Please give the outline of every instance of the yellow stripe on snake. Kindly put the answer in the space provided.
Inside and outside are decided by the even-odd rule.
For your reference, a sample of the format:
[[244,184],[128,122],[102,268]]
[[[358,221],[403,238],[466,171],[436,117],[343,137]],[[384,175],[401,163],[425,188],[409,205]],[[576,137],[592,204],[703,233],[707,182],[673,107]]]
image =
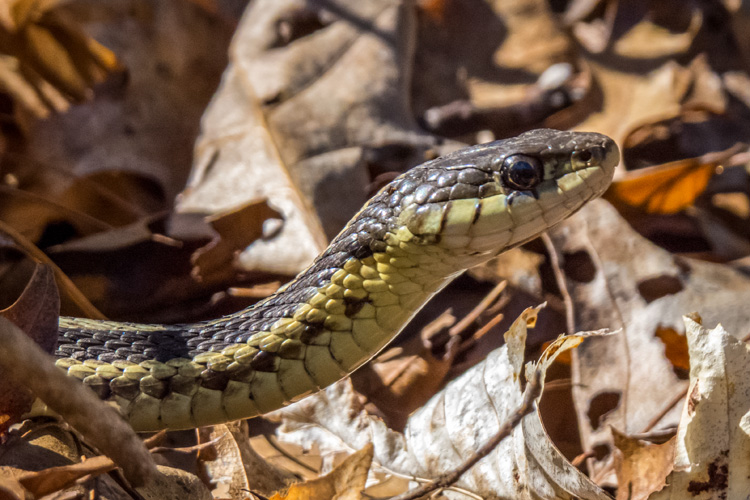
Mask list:
[[87,385],[103,399],[113,402],[136,430],[181,429],[256,416],[290,404],[345,377],[383,349],[432,296],[463,271],[531,239],[568,216],[608,187],[620,155],[614,142],[601,134],[536,130],[513,138],[467,148],[415,167],[391,182],[369,201],[312,265],[277,293],[252,307],[212,321],[183,325],[149,325],[60,317],[57,365]]

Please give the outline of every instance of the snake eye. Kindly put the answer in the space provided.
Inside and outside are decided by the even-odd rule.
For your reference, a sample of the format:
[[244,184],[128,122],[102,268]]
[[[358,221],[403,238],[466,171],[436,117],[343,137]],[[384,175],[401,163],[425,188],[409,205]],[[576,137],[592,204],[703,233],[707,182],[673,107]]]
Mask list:
[[543,177],[543,169],[539,160],[533,157],[522,155],[512,155],[505,158],[500,171],[501,178],[506,185],[514,189],[521,190],[530,190],[539,184]]
[[571,157],[572,163],[587,166],[598,164],[605,158],[605,151],[603,147],[595,146],[590,148],[576,151],[572,153]]

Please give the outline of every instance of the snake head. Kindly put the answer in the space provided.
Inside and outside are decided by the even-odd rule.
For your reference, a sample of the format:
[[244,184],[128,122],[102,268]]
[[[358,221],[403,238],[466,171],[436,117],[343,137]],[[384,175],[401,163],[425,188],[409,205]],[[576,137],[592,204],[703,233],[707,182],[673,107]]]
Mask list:
[[[481,261],[531,239],[581,208],[586,202],[601,195],[609,185],[620,157],[618,147],[612,139],[597,133],[560,131],[543,129],[528,132],[511,139],[501,140],[464,149],[426,163],[407,172],[389,187],[388,207],[394,210],[394,223],[389,229],[399,241],[415,245],[434,245],[456,257],[477,258]],[[460,265],[474,265],[467,261]]]

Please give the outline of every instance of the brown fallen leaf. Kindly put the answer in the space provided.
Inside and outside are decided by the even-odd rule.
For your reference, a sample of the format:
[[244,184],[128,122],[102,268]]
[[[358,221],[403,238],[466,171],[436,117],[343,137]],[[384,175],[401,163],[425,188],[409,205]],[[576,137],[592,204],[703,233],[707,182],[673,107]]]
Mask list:
[[[60,300],[52,270],[47,266],[37,264],[34,272],[26,287],[14,304],[0,311],[0,315],[28,333],[31,338],[47,353],[53,353],[57,345],[57,327],[60,305]],[[2,434],[12,425],[19,422],[24,414],[30,410],[35,397],[27,388],[17,384],[5,383],[0,386],[0,434]],[[0,379],[11,379],[3,371],[8,369],[0,366]]]
[[215,497],[237,499],[254,491],[267,495],[284,488],[296,481],[297,477],[273,466],[256,453],[249,441],[247,421],[243,421],[197,429],[199,443],[215,442],[211,447],[201,450],[198,455],[198,462],[202,467],[208,483],[214,486],[213,493]]
[[238,254],[256,240],[264,236],[264,223],[270,219],[282,219],[282,214],[270,207],[265,201],[255,200],[233,209],[215,214],[206,219],[217,233],[216,237],[205,246],[197,250],[191,258],[194,267],[191,273],[198,280],[204,282],[219,282],[226,281],[233,277],[236,271],[235,261]]
[[[195,475],[170,467],[158,466],[158,472],[146,486],[133,488],[116,472],[109,472],[117,466],[105,456],[82,456],[82,438],[64,427],[47,422],[38,423],[27,421],[4,443],[0,459],[0,498],[7,500],[2,495],[2,487],[13,487],[18,493],[12,500],[30,500],[40,498],[46,490],[54,498],[85,498],[102,497],[125,500],[134,498],[159,499],[208,500],[212,498],[207,488]],[[83,440],[83,448],[90,448],[90,444]]]
[[6,477],[2,474],[0,474],[0,500],[30,500],[30,493],[26,491],[18,481],[11,477]]
[[373,457],[374,449],[372,444],[368,444],[353,454],[328,474],[320,478],[292,485],[284,494],[276,493],[269,500],[365,500],[370,497],[363,494],[367,477]]
[[616,500],[646,500],[652,492],[660,490],[666,483],[666,479],[674,466],[674,455],[675,441],[674,437],[665,443],[657,444],[627,436],[612,428],[613,442],[617,449],[615,456],[615,467],[618,483]]
[[572,40],[552,13],[546,1],[477,2],[448,1],[437,3],[440,15],[433,15],[428,3],[427,13],[418,19],[418,49],[415,55],[413,94],[415,115],[422,116],[427,128],[435,133],[452,137],[463,137],[482,130],[490,130],[496,138],[507,137],[542,123],[545,117],[566,106],[579,95],[583,94],[574,78],[576,58],[572,46]]
[[[623,33],[614,41],[613,52],[619,56],[636,59],[656,59],[687,53],[703,25],[705,19],[702,11],[696,4],[688,5],[676,12],[672,5],[667,2],[632,2],[628,4],[617,2],[617,11],[613,26],[613,31]],[[648,4],[648,12],[638,22],[631,26],[627,26],[643,5]],[[634,7],[633,3],[642,4]]]
[[83,477],[90,475],[96,475],[108,472],[117,466],[110,458],[103,456],[98,456],[86,460],[80,463],[67,466],[54,467],[35,472],[28,472],[16,478],[18,482],[28,491],[36,497],[41,497],[61,490],[71,486],[74,482]]
[[73,306],[71,310],[89,318],[98,319],[107,319],[81,292],[64,272],[46,255],[20,233],[13,228],[0,220],[0,244],[17,248],[34,261],[49,267],[53,270],[57,284],[62,292],[61,297],[63,301],[68,300]]
[[27,332],[32,339],[46,352],[50,354],[54,353],[57,346],[57,327],[60,305],[60,300],[52,269],[42,264],[37,264],[33,274],[22,294],[13,305],[0,311],[0,315],[11,321],[17,326]]

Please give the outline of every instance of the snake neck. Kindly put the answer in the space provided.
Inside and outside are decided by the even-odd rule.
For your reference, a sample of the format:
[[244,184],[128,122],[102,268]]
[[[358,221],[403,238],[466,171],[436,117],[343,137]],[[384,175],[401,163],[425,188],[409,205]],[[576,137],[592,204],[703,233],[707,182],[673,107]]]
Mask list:
[[[103,399],[115,402],[137,431],[164,428],[187,428],[250,417],[278,409],[337,381],[376,355],[409,321],[418,310],[459,271],[436,247],[421,245],[404,232],[377,231],[377,227],[358,231],[369,223],[366,211],[305,271],[273,296],[243,311],[211,321],[187,325],[148,325],[61,318],[58,366],[84,382]],[[373,241],[358,242],[357,251],[352,251],[353,241],[365,232]]]

